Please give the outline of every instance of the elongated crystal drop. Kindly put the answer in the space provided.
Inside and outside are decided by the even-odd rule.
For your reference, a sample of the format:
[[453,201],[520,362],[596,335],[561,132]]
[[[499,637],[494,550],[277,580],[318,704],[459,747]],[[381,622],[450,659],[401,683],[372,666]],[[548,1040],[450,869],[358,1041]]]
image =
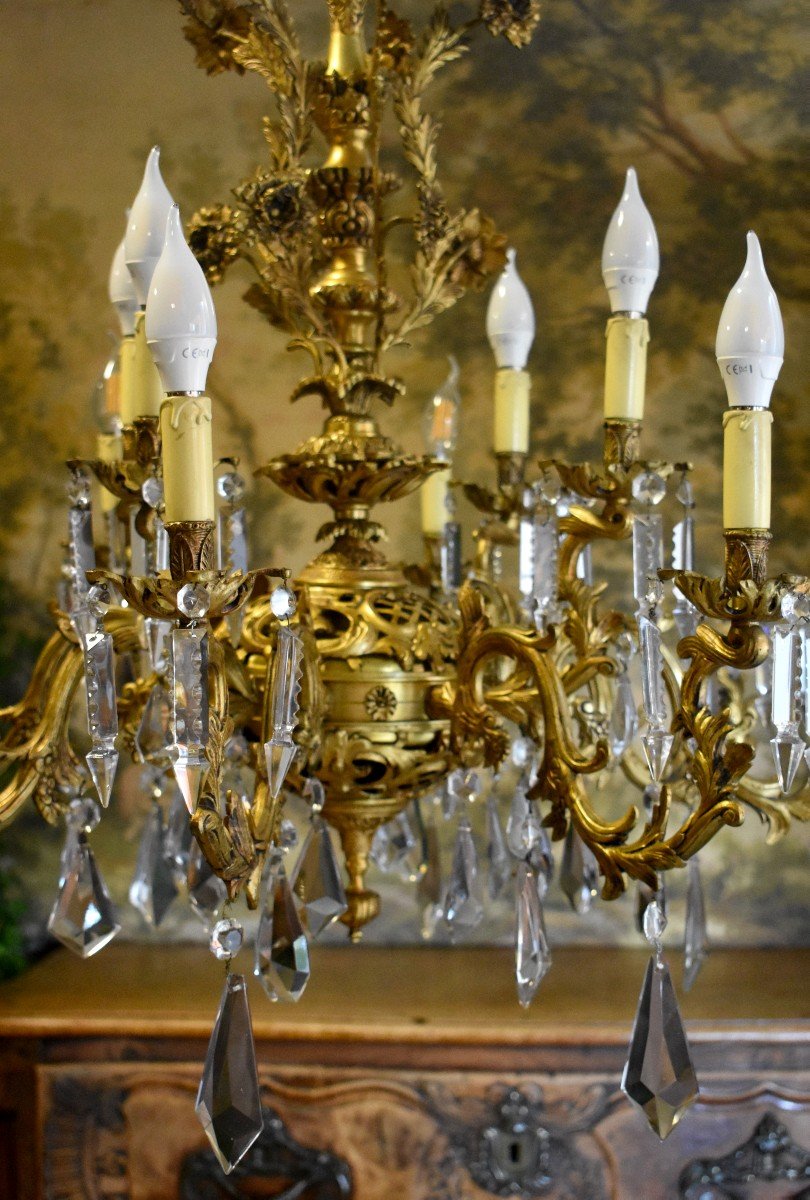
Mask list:
[[802,631],[797,625],[774,628],[772,639],[772,657],[771,718],[776,729],[776,736],[770,741],[781,789],[785,793],[790,791],[803,755],[804,745],[799,734],[802,688]]
[[570,822],[565,840],[559,880],[561,889],[567,897],[574,911],[581,915],[589,912],[598,893],[598,865],[592,851],[585,844]]
[[592,545],[589,543],[583,547],[576,560],[576,579],[583,581],[588,587],[593,586],[593,566]]
[[193,838],[188,812],[182,794],[175,785],[173,777],[169,777],[164,783],[170,787],[171,795],[168,811],[164,842],[164,853],[168,864],[173,874],[176,886],[188,886],[189,868]]
[[509,851],[517,858],[525,858],[540,839],[542,826],[535,805],[527,799],[525,777],[521,779],[515,786],[506,827],[506,840]]
[[391,867],[401,879],[412,884],[427,870],[427,852],[424,833],[418,801],[414,801],[411,807],[413,822],[406,811],[399,813],[390,824],[392,856]]
[[170,636],[172,631],[172,622],[155,618],[145,618],[144,623],[150,667],[152,671],[160,674],[167,670],[169,663]]
[[444,523],[440,548],[440,572],[443,595],[452,597],[461,585],[463,572],[462,555],[462,531],[460,523],[454,520],[449,520]]
[[535,619],[539,628],[556,619],[557,611],[558,587],[558,522],[554,510],[541,509],[535,519],[534,591],[535,605]]
[[416,889],[417,899],[421,909],[420,933],[424,940],[430,940],[442,916],[441,902],[443,893],[441,840],[439,833],[437,803],[429,801],[425,821],[426,861],[426,872],[417,880]]
[[158,803],[154,803],[145,823],[136,861],[135,873],[129,890],[129,901],[152,927],[159,927],[167,913],[177,893],[172,865],[166,853],[166,834],[161,807]]
[[48,921],[48,931],[69,949],[84,959],[98,952],[112,940],[120,930],[114,907],[105,883],[99,871],[84,832],[80,832],[64,880]]
[[240,571],[245,575],[248,570],[248,553],[246,523],[246,511],[244,507],[222,509],[219,514],[219,569],[225,571]]
[[662,672],[663,662],[661,647],[661,633],[656,621],[640,613],[638,619],[642,672],[642,699],[646,719],[652,726],[660,726],[666,721],[666,706],[664,684]]
[[469,819],[463,814],[459,821],[450,874],[446,891],[443,900],[443,917],[451,932],[475,928],[483,918],[483,906],[481,902],[477,855]]
[[[214,872],[205,858],[196,840],[192,840],[188,860],[187,886],[189,902],[194,913],[207,928],[217,921],[227,900],[227,889],[225,884]],[[188,825],[188,813],[185,821]]]
[[692,1103],[698,1098],[699,1089],[682,1020],[668,968],[659,955],[653,954],[648,965],[641,993],[621,1086],[627,1097],[643,1111],[652,1128],[662,1140],[666,1138]]
[[310,934],[314,939],[344,913],[348,906],[340,868],[327,823],[319,816],[315,816],[303,845],[291,879],[291,884],[302,904]]
[[256,938],[254,971],[268,997],[274,1001],[297,1001],[302,994],[310,978],[310,961],[308,941],[302,923],[297,899],[291,887],[279,854],[269,873],[263,907]]
[[296,748],[292,735],[297,722],[301,684],[303,652],[303,644],[298,634],[286,625],[278,629],[276,647],[271,666],[269,688],[270,721],[272,730],[271,739],[264,744],[271,795],[277,797],[296,754]]
[[118,731],[118,724],[113,651],[113,641],[111,635],[99,631],[88,636],[84,643],[85,688],[87,704],[88,727],[92,741],[92,749],[85,757],[102,805],[108,807],[118,761],[115,741]]
[[555,867],[552,847],[546,828],[541,825],[540,835],[537,842],[531,850],[526,860],[534,873],[541,902],[544,898],[553,877]]
[[172,715],[172,705],[168,690],[159,683],[154,686],[145,706],[135,739],[136,746],[142,757],[151,762],[164,762],[168,760],[169,748],[172,743],[171,731]]
[[518,559],[518,586],[522,601],[522,606],[527,616],[533,616],[534,606],[536,539],[536,526],[533,511],[524,511],[519,526]]
[[208,636],[206,626],[193,626],[173,629],[171,641],[171,673],[173,745],[170,750],[175,777],[190,813],[195,812],[203,779],[209,765],[205,751],[209,735],[208,674]]
[[92,528],[92,512],[89,505],[85,507],[74,506],[69,509],[68,517],[69,535],[68,539],[70,562],[73,578],[74,607],[85,596],[90,586],[86,578],[87,572],[95,568],[96,562]]
[[626,671],[621,671],[617,677],[614,702],[610,722],[610,744],[613,755],[618,759],[622,757],[633,741],[638,730],[638,719],[636,702],[629,677]]
[[705,902],[698,857],[693,855],[687,862],[688,879],[687,883],[683,986],[687,992],[691,989],[699,973],[708,951],[708,945],[705,910]]
[[662,543],[662,517],[659,512],[651,511],[643,513],[635,513],[633,523],[633,562],[634,596],[639,604],[643,602],[649,587],[650,576],[657,578],[657,573],[663,564]]
[[226,979],[218,1012],[207,1050],[204,1068],[196,1099],[196,1112],[223,1172],[229,1174],[261,1134],[263,1127],[261,1100],[246,982],[242,975],[229,974]]
[[535,875],[527,863],[522,862],[517,865],[516,878],[516,931],[515,954],[517,993],[520,1005],[526,1009],[534,996],[540,983],[551,965],[551,958],[546,933],[540,896]]
[[488,864],[487,889],[490,900],[496,900],[502,893],[512,875],[512,863],[508,850],[495,796],[491,793],[486,803],[487,860]]

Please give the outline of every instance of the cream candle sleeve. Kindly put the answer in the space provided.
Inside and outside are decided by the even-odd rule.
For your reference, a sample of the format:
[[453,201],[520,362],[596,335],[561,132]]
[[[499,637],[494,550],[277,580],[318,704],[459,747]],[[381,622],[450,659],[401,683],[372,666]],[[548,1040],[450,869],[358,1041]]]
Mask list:
[[165,399],[160,414],[166,523],[189,521],[215,521],[212,440],[212,412],[210,398],[203,396],[181,396]]
[[723,512],[723,529],[769,529],[771,516],[771,437],[772,415],[768,409],[748,409],[730,408],[724,413]]
[[501,367],[497,372],[495,379],[494,418],[494,453],[528,453],[529,444],[530,390],[530,376],[527,371]]
[[[103,462],[110,463],[119,461],[122,456],[122,447],[120,434],[97,434],[97,450],[98,458]],[[102,512],[106,513],[112,511],[119,504],[116,496],[101,484],[98,484],[98,491],[99,505]]]
[[441,535],[448,517],[446,502],[451,469],[447,467],[432,474],[426,478],[421,489],[421,504],[422,532],[427,535]]
[[649,327],[646,318],[618,315],[609,319],[606,329],[605,385],[604,390],[604,417],[610,419],[643,420],[644,411],[647,349],[649,339]]
[[121,418],[124,425],[131,425],[137,417],[151,416],[155,417],[159,415],[164,394],[160,378],[145,337],[144,311],[139,311],[135,319],[135,331],[133,335],[122,339],[120,354],[121,368]]

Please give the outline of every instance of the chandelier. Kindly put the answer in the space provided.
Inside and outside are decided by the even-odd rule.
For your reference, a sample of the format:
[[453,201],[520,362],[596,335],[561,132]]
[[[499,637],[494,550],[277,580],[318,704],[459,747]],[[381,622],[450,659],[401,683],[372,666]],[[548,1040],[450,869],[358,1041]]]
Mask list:
[[[129,898],[157,926],[181,886],[210,926],[210,950],[229,967],[196,1105],[222,1169],[231,1171],[262,1129],[245,978],[230,969],[245,931],[228,906],[240,898],[260,912],[254,970],[270,1000],[298,1000],[309,978],[309,941],[340,920],[354,941],[379,912],[380,896],[365,883],[368,865],[410,862],[426,902],[426,921],[463,934],[482,920],[482,877],[467,804],[485,802],[489,896],[514,888],[517,998],[527,1006],[551,963],[542,905],[554,865],[551,841],[562,842],[560,881],[575,910],[586,911],[599,888],[608,901],[636,881],[643,930],[652,947],[622,1085],[664,1138],[699,1092],[661,941],[666,921],[661,873],[688,865],[687,978],[693,981],[706,951],[697,853],[722,827],[740,825],[747,807],[781,828],[808,810],[794,783],[807,743],[809,582],[769,574],[771,393],[783,359],[782,319],[755,234],[719,320],[716,356],[729,401],[724,417],[724,572],[715,579],[694,572],[694,501],[689,466],[640,459],[648,330],[645,310],[659,270],[657,235],[631,168],[606,235],[602,265],[608,295],[602,463],[530,462],[528,355],[535,331],[531,300],[502,237],[477,209],[453,209],[436,178],[436,124],[424,96],[440,69],[463,55],[476,26],[525,46],[539,19],[537,0],[482,0],[475,18],[455,25],[440,6],[420,33],[380,2],[367,44],[365,0],[328,0],[331,31],[326,63],[304,60],[284,0],[182,0],[188,35],[205,70],[257,71],[268,82],[279,112],[264,124],[269,160],[222,205],[201,209],[184,229],[152,149],[109,278],[123,337],[103,383],[107,408],[96,459],[70,462],[67,557],[50,637],[23,700],[4,711],[2,820],[31,798],[46,821],[67,823],[59,890],[48,928],[82,957],[100,951],[121,928],[88,839],[112,793],[120,752],[148,765],[154,794]],[[214,464],[206,380],[218,333],[209,286],[240,260],[255,272],[246,299],[312,361],[292,398],[316,396],[328,413],[322,431],[257,471],[295,499],[332,508],[318,538],[329,544],[292,582],[285,568],[249,569],[243,480],[233,459]],[[405,455],[377,422],[404,389],[385,369],[388,353],[499,271],[486,317],[494,357],[494,485],[453,480],[451,462],[459,431],[457,365],[426,411],[427,455]],[[384,557],[375,509],[421,488],[425,561],[403,566]],[[592,546],[631,541],[634,616],[604,606],[605,585],[594,581]],[[392,110],[416,189],[413,212],[397,207],[397,179],[380,168],[381,122]],[[457,829],[449,878],[438,880],[419,803],[431,797]],[[607,820],[587,782],[617,768],[639,789],[640,806]],[[411,297],[392,288],[388,234],[404,224],[412,231]],[[774,756],[772,777],[751,773],[754,704]],[[459,487],[482,515],[468,562],[455,507]],[[290,792],[310,803],[310,828],[299,850],[282,809]],[[662,508],[671,491],[678,507],[673,557],[665,563]],[[74,696],[86,695],[86,730],[76,730]],[[498,782],[510,791],[506,829],[499,810]]]

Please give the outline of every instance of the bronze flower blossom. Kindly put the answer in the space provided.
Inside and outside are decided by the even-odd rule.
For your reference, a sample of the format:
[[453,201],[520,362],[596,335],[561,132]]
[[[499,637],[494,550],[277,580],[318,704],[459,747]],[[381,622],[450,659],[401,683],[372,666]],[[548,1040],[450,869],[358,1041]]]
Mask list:
[[513,45],[519,48],[529,43],[540,20],[541,8],[539,0],[482,0],[480,15],[486,27],[493,36],[503,36]]

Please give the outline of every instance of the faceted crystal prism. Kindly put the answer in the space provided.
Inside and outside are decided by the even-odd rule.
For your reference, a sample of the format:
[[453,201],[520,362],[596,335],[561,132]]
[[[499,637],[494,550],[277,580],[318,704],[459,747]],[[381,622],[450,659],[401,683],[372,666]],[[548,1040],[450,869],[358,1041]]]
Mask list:
[[159,760],[166,760],[171,742],[171,700],[165,687],[159,683],[154,686],[145,705],[135,741],[138,750],[143,758],[150,761]]
[[650,577],[657,577],[657,573],[663,564],[663,543],[662,516],[660,512],[635,512],[633,523],[633,562],[634,596],[639,604],[643,603],[648,591]]
[[551,965],[551,958],[545,928],[536,877],[527,863],[518,863],[516,878],[516,980],[519,1003],[526,1009],[534,996],[540,983]]
[[796,628],[774,628],[772,639],[772,700],[771,719],[778,732],[797,726],[802,685],[802,632]]
[[535,522],[534,596],[536,605],[535,618],[539,626],[555,619],[557,611],[558,585],[558,526],[555,512],[551,511],[538,513]]
[[598,866],[592,851],[586,846],[573,826],[569,824],[565,840],[560,873],[560,887],[569,900],[574,911],[581,915],[588,913],[598,892]]
[[683,984],[684,990],[688,991],[692,988],[707,954],[707,935],[704,896],[698,858],[694,856],[687,862],[688,880],[687,884]]
[[664,729],[653,728],[643,734],[641,740],[645,756],[652,780],[657,783],[661,782],[665,772],[675,737]]
[[788,793],[791,789],[804,752],[804,744],[798,735],[785,731],[777,734],[770,742],[780,786],[782,793]]
[[222,1170],[228,1175],[262,1133],[263,1120],[251,1022],[245,978],[241,975],[229,974],[226,980],[218,1013],[207,1051],[204,1069],[197,1096],[195,1108]]
[[462,562],[462,532],[460,523],[456,521],[448,521],[444,523],[440,547],[440,575],[443,594],[450,597],[461,586],[463,569]]
[[263,907],[256,938],[254,971],[269,998],[274,1001],[298,1001],[310,978],[309,948],[299,911],[298,902],[287,877],[280,855],[269,874]]
[[66,837],[60,859],[59,887],[61,888],[70,870],[78,848],[81,834],[88,833],[99,824],[101,814],[98,805],[88,797],[80,797],[71,802],[65,817]]
[[302,670],[303,644],[298,634],[287,626],[282,626],[278,631],[276,645],[270,672],[270,712],[272,727],[271,739],[264,744],[271,795],[277,798],[296,753],[296,748],[292,735],[297,722]]
[[487,889],[490,900],[495,900],[501,895],[511,877],[512,869],[512,862],[508,851],[495,797],[491,793],[486,803],[487,858],[488,866]]
[[70,950],[84,958],[91,957],[111,941],[120,930],[113,904],[83,832],[79,836],[73,857],[48,922],[48,931]]
[[414,883],[426,870],[426,847],[418,801],[414,801],[412,810],[419,833],[415,831],[406,811],[399,813],[389,825],[390,837],[390,846],[392,854],[391,867],[404,881]]
[[480,899],[477,857],[469,819],[463,815],[459,822],[450,875],[442,906],[445,922],[451,931],[475,928],[483,918],[483,907]]
[[204,777],[210,765],[202,747],[177,744],[169,747],[169,755],[172,762],[174,777],[189,812],[192,816],[196,810]]
[[219,516],[219,569],[225,571],[240,571],[246,574],[248,569],[248,552],[246,530],[246,511],[242,506],[231,509],[221,509]]
[[662,671],[663,667],[663,658],[661,646],[661,633],[655,620],[639,611],[638,622],[642,672],[642,700],[646,719],[652,726],[662,726],[666,718],[665,690]]
[[152,927],[159,927],[177,894],[177,890],[171,863],[166,853],[166,836],[161,807],[155,802],[146,821],[137,856],[135,872],[129,891],[129,901]]
[[169,639],[172,628],[172,622],[155,618],[144,618],[144,626],[151,669],[158,674],[165,671],[168,665]]
[[316,816],[304,842],[290,883],[301,901],[310,934],[314,939],[347,910],[347,899],[341,876],[340,868],[327,824],[321,817]]
[[173,738],[176,744],[191,747],[206,747],[208,740],[209,713],[208,708],[208,637],[206,629],[202,627],[174,628],[171,639],[171,666]]
[[698,1084],[668,967],[653,955],[648,965],[637,1012],[621,1086],[627,1097],[643,1111],[652,1128],[664,1140],[699,1094]]

